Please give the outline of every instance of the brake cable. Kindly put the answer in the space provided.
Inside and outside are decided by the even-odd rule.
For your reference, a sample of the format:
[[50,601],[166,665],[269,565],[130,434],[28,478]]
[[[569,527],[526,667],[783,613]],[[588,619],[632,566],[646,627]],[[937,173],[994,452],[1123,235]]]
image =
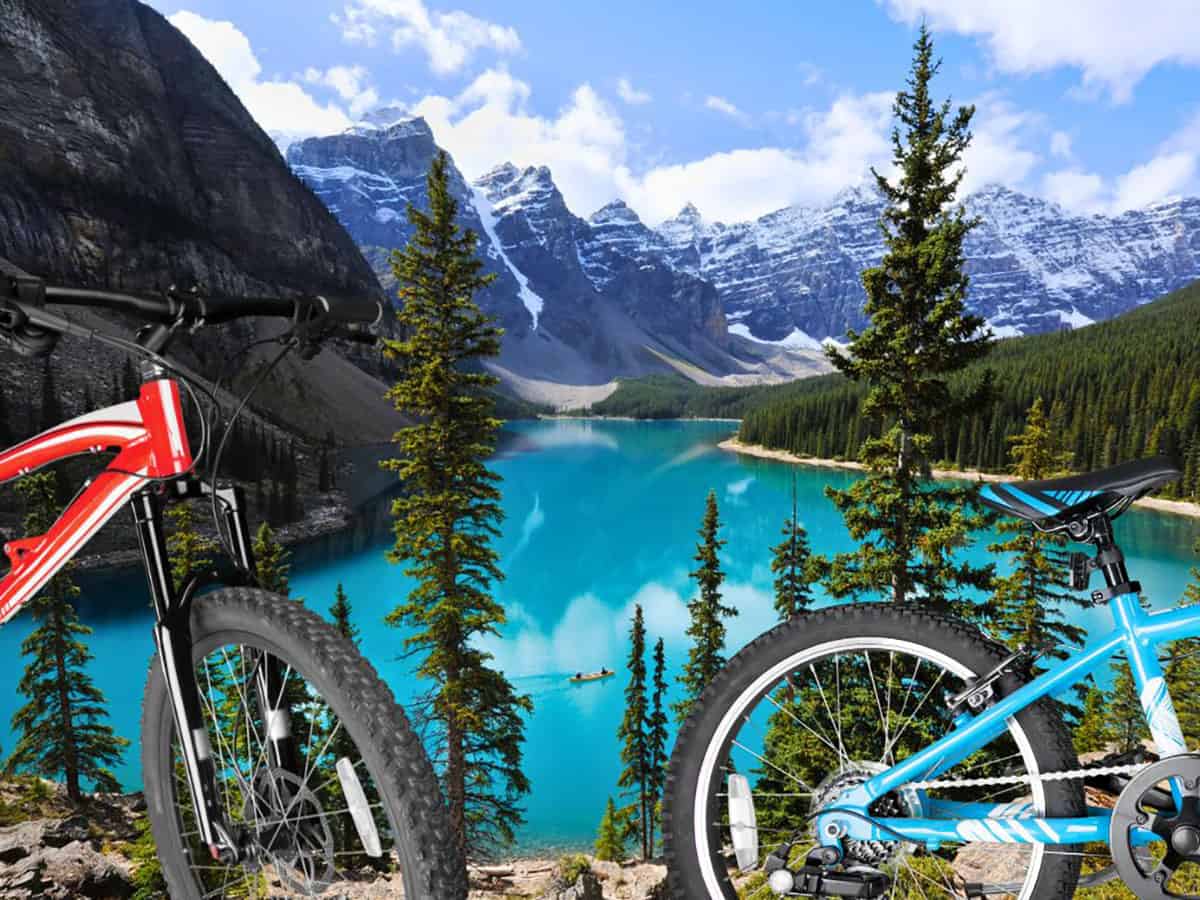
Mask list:
[[277,341],[283,345],[278,353],[259,374],[248,390],[243,395],[235,410],[228,420],[214,454],[209,471],[209,487],[211,513],[218,540],[223,550],[238,569],[248,576],[254,573],[242,570],[242,563],[221,521],[218,508],[217,484],[220,463],[230,436],[239,418],[253,396],[283,359],[295,346],[294,334],[290,331],[275,338],[260,340],[247,345],[240,353],[245,354],[255,345]]

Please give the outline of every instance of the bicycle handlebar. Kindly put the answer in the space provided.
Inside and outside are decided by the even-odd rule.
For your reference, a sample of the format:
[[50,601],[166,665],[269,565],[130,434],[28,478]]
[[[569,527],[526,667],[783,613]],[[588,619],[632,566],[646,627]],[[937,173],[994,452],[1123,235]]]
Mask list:
[[[134,313],[155,323],[165,325],[191,325],[217,324],[247,317],[278,317],[291,319],[299,324],[320,324],[325,331],[353,340],[360,339],[362,335],[329,325],[377,324],[382,316],[382,305],[377,301],[358,298],[339,298],[334,301],[319,295],[309,295],[296,298],[264,297],[212,297],[193,292],[169,291],[158,297],[120,292],[46,285],[42,279],[29,274],[0,257],[0,326],[18,327],[27,322],[44,329],[59,331],[70,321],[43,310],[44,303],[108,309]],[[10,311],[9,322],[4,322],[6,306]]]

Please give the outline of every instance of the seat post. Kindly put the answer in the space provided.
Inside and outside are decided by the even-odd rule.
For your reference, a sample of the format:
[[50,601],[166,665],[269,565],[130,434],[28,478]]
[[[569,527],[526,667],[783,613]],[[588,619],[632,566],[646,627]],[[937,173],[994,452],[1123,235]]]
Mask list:
[[1103,573],[1107,588],[1111,590],[1131,584],[1125,561],[1124,555],[1115,541],[1111,520],[1105,515],[1099,517],[1093,524],[1093,534],[1092,543],[1097,547],[1096,565]]

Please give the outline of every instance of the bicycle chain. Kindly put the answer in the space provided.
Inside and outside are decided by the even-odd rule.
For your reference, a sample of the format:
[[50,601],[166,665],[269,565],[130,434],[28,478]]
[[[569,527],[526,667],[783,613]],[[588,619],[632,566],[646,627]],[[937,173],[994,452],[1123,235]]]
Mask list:
[[[903,787],[920,790],[961,787],[985,787],[1011,784],[1032,783],[1035,776],[1027,775],[1001,776],[986,778],[947,779],[907,783]],[[1134,774],[1147,767],[1151,763],[1130,764],[1078,769],[1047,773],[1037,776],[1038,780],[1051,781],[1079,779],[1095,776],[1127,774]]]

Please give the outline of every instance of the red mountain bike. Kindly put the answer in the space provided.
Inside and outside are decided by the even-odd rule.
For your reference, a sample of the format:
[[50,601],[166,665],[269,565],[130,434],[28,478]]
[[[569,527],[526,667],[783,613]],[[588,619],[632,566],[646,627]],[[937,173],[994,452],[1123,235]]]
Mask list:
[[[200,410],[197,389],[217,400],[202,384],[194,384],[162,356],[176,332],[257,315],[290,319],[276,362],[292,349],[309,359],[329,337],[375,341],[350,323],[372,323],[381,315],[377,302],[299,298],[214,298],[171,291],[160,297],[52,287],[0,259],[0,341],[23,355],[45,356],[63,334],[85,337],[141,356],[141,386],[137,399],[76,418],[0,453],[0,484],[80,454],[114,454],[106,466],[88,482],[46,534],[8,542],[4,549],[12,568],[0,578],[0,625],[13,617],[119,509],[131,503],[155,614],[153,657],[144,696],[142,751],[144,789],[155,842],[171,897],[318,895],[371,869],[387,871],[401,897],[449,900],[466,896],[464,868],[454,854],[446,810],[428,757],[391,693],[349,639],[295,601],[257,589],[242,490],[216,481],[224,437],[204,479],[197,474],[213,428],[203,414],[199,451],[193,454],[184,421],[181,385]],[[210,502],[219,534],[237,573],[214,591],[215,573],[195,573],[182,585],[171,577],[164,531],[164,507],[197,497]],[[131,340],[84,326],[46,305],[95,307],[132,313],[146,323]],[[224,438],[249,398],[248,393],[226,427]]]

